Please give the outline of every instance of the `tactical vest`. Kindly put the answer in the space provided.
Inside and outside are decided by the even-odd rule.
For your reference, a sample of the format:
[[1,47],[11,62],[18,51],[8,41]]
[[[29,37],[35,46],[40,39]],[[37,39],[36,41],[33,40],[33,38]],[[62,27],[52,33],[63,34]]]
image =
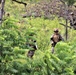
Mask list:
[[60,34],[54,34],[53,37],[53,41],[57,43],[58,42],[63,39],[61,38]]

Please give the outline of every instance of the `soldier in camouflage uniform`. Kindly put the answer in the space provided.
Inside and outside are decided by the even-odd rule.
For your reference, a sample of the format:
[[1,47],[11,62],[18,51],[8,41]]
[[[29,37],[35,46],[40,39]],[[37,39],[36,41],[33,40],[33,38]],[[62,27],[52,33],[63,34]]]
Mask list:
[[30,50],[28,52],[27,56],[31,58],[34,56],[35,50],[37,50],[37,46],[36,41],[30,41],[33,42],[28,44]]
[[76,18],[73,12],[71,12],[70,15],[70,24],[75,30],[76,28]]
[[62,36],[59,34],[59,30],[57,29],[55,29],[54,32],[55,33],[51,36],[50,41],[52,41],[51,46],[52,44],[52,53],[54,53],[54,48],[57,43],[58,42],[63,40]]
[[30,37],[28,40],[27,45],[26,43],[28,50],[29,48],[28,54],[27,52],[27,57],[33,58],[35,52],[38,48],[37,49],[37,44],[35,39],[33,39],[33,35],[28,36]]

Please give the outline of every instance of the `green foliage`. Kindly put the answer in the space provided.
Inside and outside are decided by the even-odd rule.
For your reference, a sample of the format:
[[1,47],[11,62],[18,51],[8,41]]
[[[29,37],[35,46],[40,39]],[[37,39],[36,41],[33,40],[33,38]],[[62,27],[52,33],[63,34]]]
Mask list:
[[[13,15],[5,20],[0,28],[0,75],[75,75],[76,69],[76,43],[75,45],[76,38],[74,37],[76,33],[76,31],[72,30],[73,31],[69,30],[69,36],[68,41],[70,42],[63,43],[65,42],[61,42],[56,45],[55,50],[55,54],[51,54],[50,51],[51,53],[50,37],[53,33],[53,29],[55,28],[59,28],[62,35],[64,35],[65,32],[64,27],[59,24],[60,20],[61,21],[65,22],[63,20],[56,18],[52,20],[44,19],[43,17],[39,18],[29,17],[31,18],[26,18],[23,20],[20,15],[21,12],[25,12],[23,11],[23,7],[21,4],[21,7],[15,3],[14,4],[10,4],[9,1],[5,3],[8,5],[5,5],[5,10],[7,11],[12,10],[9,12]],[[33,58],[33,59],[28,58],[27,55],[28,50],[26,46],[26,44],[30,38],[36,40],[37,40],[38,50],[36,50],[35,54]],[[35,36],[34,37],[30,37],[31,34]],[[13,9],[11,10],[11,8],[15,8]],[[25,0],[21,0],[23,1]],[[35,0],[31,0],[33,1]],[[19,9],[20,8],[22,9]],[[12,17],[13,16],[15,17]]]
[[[8,18],[8,19],[4,21],[4,22],[0,28],[0,65],[1,67],[0,68],[1,74],[4,74],[2,75],[6,74],[6,75],[10,74],[9,69],[9,68],[13,67],[9,65],[13,64],[13,61],[18,58],[25,59],[24,55],[26,50],[27,49],[23,49],[25,48],[25,43],[26,39],[24,38],[24,34],[23,36],[21,31],[20,33],[19,27],[14,23],[18,21],[15,21],[15,19]],[[14,72],[18,72],[14,69],[13,70]]]
[[67,1],[67,3],[69,6],[74,4],[76,1],[76,0],[64,0],[66,3]]
[[[25,25],[20,25],[16,23],[19,21],[11,18],[7,18],[9,19],[5,20],[0,29],[0,47],[1,45],[0,50],[1,54],[0,55],[0,67],[1,65],[0,70],[1,71],[0,74],[2,75],[6,74],[7,75],[9,74],[14,75],[75,75],[76,68],[75,64],[76,66],[76,53],[75,48],[76,50],[75,42],[73,42],[76,40],[74,37],[74,41],[71,42],[60,42],[56,45],[55,50],[55,54],[51,54],[50,51],[50,35],[52,34],[53,28],[56,28],[58,24],[58,28],[62,28],[64,27],[60,26],[58,22],[59,21],[56,17],[54,20],[50,20],[52,21],[42,18],[33,18],[33,16],[31,20],[28,18],[24,20],[27,20],[27,24]],[[37,49],[34,56],[33,59],[28,58],[27,56],[28,48],[27,50],[26,44],[30,38],[36,40],[37,40],[38,47],[38,51]],[[29,37],[31,36],[28,35],[35,35],[33,36]],[[64,33],[63,31],[62,33]]]
[[[66,72],[69,71],[68,73],[72,75],[74,71],[75,67],[75,63],[72,62],[75,62],[75,58],[76,60],[75,55],[76,54],[74,50],[72,50],[72,46],[68,45],[68,44],[63,42],[59,42],[56,46],[56,49],[57,57],[60,58],[60,59],[65,61],[67,65],[65,66],[67,66],[65,70]],[[72,65],[72,63],[73,63],[73,64]]]

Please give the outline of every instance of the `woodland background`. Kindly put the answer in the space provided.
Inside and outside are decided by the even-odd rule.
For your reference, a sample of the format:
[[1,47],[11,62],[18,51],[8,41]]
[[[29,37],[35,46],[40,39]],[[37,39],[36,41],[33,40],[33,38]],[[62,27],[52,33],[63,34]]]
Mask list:
[[[75,14],[76,10],[76,0],[2,0],[3,2],[5,1],[3,9],[5,10],[1,13],[0,11],[0,13],[2,16],[0,19],[1,22],[0,27],[0,75],[76,75],[76,36],[76,30],[68,28],[68,30],[67,41],[66,39],[65,26],[64,26],[59,23],[62,23],[66,25],[66,20],[67,18],[68,26],[70,26],[69,21],[69,14],[72,10]],[[27,55],[28,50],[26,46],[27,39],[29,38],[29,34],[31,34],[34,33],[35,35],[36,36],[32,37],[33,39],[37,40],[38,50],[36,50],[33,59],[28,58]],[[54,54],[51,53],[51,48],[50,37],[53,33],[53,29],[55,28],[59,28],[60,33],[63,37],[65,41],[64,42],[60,42],[56,45]],[[0,2],[1,4],[1,0]],[[1,10],[1,6],[0,8]]]

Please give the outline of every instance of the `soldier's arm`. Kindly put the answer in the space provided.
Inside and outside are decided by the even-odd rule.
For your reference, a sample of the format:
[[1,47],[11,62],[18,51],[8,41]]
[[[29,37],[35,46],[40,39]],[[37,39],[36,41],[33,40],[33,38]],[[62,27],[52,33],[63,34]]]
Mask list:
[[76,15],[74,18],[73,24],[76,24]]
[[36,40],[34,41],[35,45],[35,49],[37,50],[38,48]]
[[36,45],[36,51],[38,48],[37,43]]
[[73,23],[70,19],[70,25],[73,26]]
[[69,16],[70,25],[72,26],[73,24],[73,17],[71,16]]
[[59,33],[59,41],[64,41],[64,39]]
[[53,34],[50,38],[50,41],[53,41]]

